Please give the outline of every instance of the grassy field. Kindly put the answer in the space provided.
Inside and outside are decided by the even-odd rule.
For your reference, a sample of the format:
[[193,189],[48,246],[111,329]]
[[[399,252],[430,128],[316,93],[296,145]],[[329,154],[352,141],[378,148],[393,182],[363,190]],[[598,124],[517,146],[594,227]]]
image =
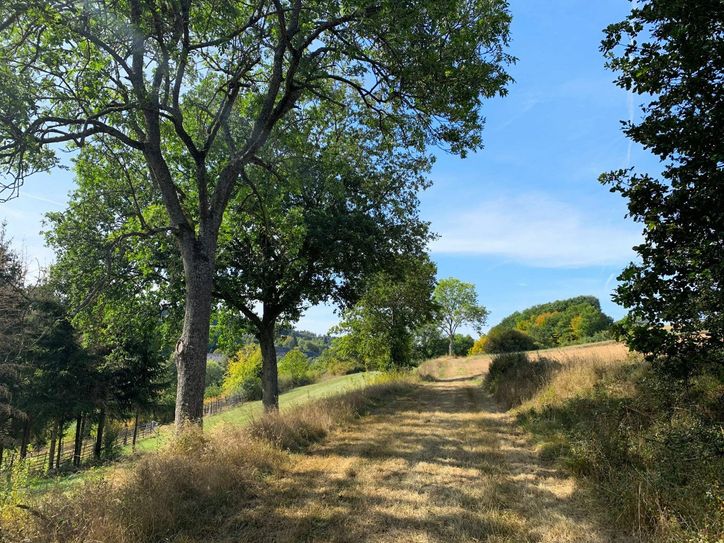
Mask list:
[[192,434],[157,454],[148,455],[115,481],[85,487],[74,501],[60,494],[35,505],[43,516],[25,516],[27,541],[67,543],[94,540],[110,542],[175,541],[187,543],[276,542],[391,542],[586,543],[624,542],[628,540],[601,522],[599,512],[590,505],[589,497],[563,470],[541,463],[511,415],[500,411],[475,378],[433,383],[382,382],[348,394],[288,409],[272,420],[257,418],[244,429],[219,423],[206,437]]
[[[207,433],[192,432],[162,448],[158,454],[146,454],[101,480],[67,493],[47,493],[33,505],[41,515],[15,514],[29,543],[75,543],[92,540],[129,543],[156,541],[227,543],[239,541],[391,542],[586,543],[720,543],[717,520],[702,501],[703,491],[715,477],[716,461],[698,465],[674,456],[660,457],[650,443],[631,438],[653,436],[647,426],[630,426],[632,414],[659,423],[658,414],[666,411],[661,402],[648,404],[652,397],[620,372],[644,373],[647,367],[618,343],[606,342],[533,353],[556,361],[554,374],[527,400],[506,412],[476,377],[465,377],[489,365],[489,357],[433,360],[424,365],[428,383],[391,377],[347,376],[285,393],[280,414],[262,417],[260,404],[248,404],[206,420]],[[670,479],[676,468],[704,486]]]
[[[491,359],[491,355],[478,355],[466,357],[442,357],[426,361],[420,365],[418,372],[422,378],[441,379],[465,378],[481,376],[487,372]],[[543,356],[564,363],[572,361],[587,360],[595,361],[602,360],[619,361],[628,358],[628,350],[626,346],[616,341],[601,342],[533,351],[528,352],[532,358]]]
[[[362,387],[374,376],[375,372],[359,373],[334,377],[320,382],[293,389],[280,395],[279,402],[282,410],[313,400],[341,393]],[[243,425],[263,413],[262,401],[255,401],[243,403],[229,410],[204,418],[204,428],[209,430],[223,424]],[[157,437],[149,438],[137,443],[136,451],[141,453],[151,450],[157,450],[165,444],[173,431],[173,425],[167,425],[160,428]],[[130,446],[125,449],[126,454],[131,453]]]
[[[123,449],[122,453],[125,458],[118,463],[90,468],[71,475],[63,475],[49,478],[45,477],[37,478],[31,481],[32,488],[39,491],[46,491],[50,488],[68,488],[80,483],[92,480],[101,480],[110,476],[114,470],[124,470],[129,461],[146,453],[160,450],[173,434],[173,425],[160,426],[157,436],[138,441],[135,454],[129,445]],[[367,372],[334,377],[319,382],[294,389],[280,395],[280,409],[285,410],[313,400],[340,394],[363,387],[376,376],[377,372]],[[263,412],[261,400],[241,404],[227,411],[204,418],[204,428],[210,430],[224,425],[235,426],[244,426],[256,417],[260,417]]]

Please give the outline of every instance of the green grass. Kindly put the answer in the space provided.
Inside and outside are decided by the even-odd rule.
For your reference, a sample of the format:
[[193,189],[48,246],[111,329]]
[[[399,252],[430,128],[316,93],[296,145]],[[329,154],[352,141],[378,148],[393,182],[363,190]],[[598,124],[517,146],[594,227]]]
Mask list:
[[[280,395],[279,402],[281,411],[293,406],[300,405],[316,399],[336,395],[366,386],[379,372],[366,372],[334,377],[309,385],[296,388]],[[210,430],[225,424],[243,426],[263,413],[262,401],[243,403],[229,410],[204,418],[204,430]],[[32,489],[43,491],[50,487],[59,488],[69,488],[80,482],[102,478],[111,470],[115,468],[112,464],[90,468],[70,475],[34,478],[30,484]],[[159,428],[158,436],[145,439],[137,442],[135,456],[158,450],[166,443],[173,432],[173,425],[165,425]],[[122,455],[129,461],[134,454],[130,445],[123,448]]]

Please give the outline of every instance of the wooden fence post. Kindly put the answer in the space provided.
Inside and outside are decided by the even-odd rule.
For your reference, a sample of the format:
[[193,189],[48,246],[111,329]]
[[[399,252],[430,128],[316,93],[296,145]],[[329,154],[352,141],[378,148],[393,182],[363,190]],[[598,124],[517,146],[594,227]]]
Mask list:
[[139,413],[137,409],[135,416],[133,433],[132,442],[132,450],[135,451],[137,437],[138,429]]
[[48,471],[52,471],[54,467],[55,454],[55,450],[57,437],[57,425],[53,425],[51,430],[50,447],[48,455],[48,465],[47,467]]
[[83,419],[83,413],[77,415],[76,420],[76,428],[73,461],[73,465],[77,467],[80,466],[82,441]]
[[94,450],[94,455],[96,459],[100,459],[101,454],[102,450],[102,442],[106,416],[105,408],[101,407],[99,415],[97,430],[96,439]]

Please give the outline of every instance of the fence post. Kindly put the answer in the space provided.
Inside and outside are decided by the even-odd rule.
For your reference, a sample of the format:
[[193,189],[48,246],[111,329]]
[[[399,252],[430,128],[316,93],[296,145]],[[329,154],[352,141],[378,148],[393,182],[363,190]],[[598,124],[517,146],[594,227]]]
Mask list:
[[58,446],[56,463],[56,469],[60,469],[62,460],[63,438],[63,432],[64,422],[61,418],[58,425],[59,432],[58,433]]
[[135,452],[136,443],[138,430],[138,426],[139,414],[137,409],[135,416],[132,442],[132,450]]

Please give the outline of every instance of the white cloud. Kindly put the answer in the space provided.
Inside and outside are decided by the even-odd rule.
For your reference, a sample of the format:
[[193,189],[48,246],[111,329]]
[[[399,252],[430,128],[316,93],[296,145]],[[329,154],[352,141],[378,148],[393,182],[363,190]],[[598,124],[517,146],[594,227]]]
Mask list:
[[431,244],[431,252],[438,254],[459,254],[495,256],[538,267],[580,267],[601,265],[624,264],[634,257],[632,247],[640,242],[641,236],[635,225],[621,221],[614,224],[599,210],[584,210],[565,202],[555,200],[545,195],[528,193],[515,196],[502,197],[485,202],[475,209],[461,214],[451,215],[433,220],[432,228],[442,236]]

